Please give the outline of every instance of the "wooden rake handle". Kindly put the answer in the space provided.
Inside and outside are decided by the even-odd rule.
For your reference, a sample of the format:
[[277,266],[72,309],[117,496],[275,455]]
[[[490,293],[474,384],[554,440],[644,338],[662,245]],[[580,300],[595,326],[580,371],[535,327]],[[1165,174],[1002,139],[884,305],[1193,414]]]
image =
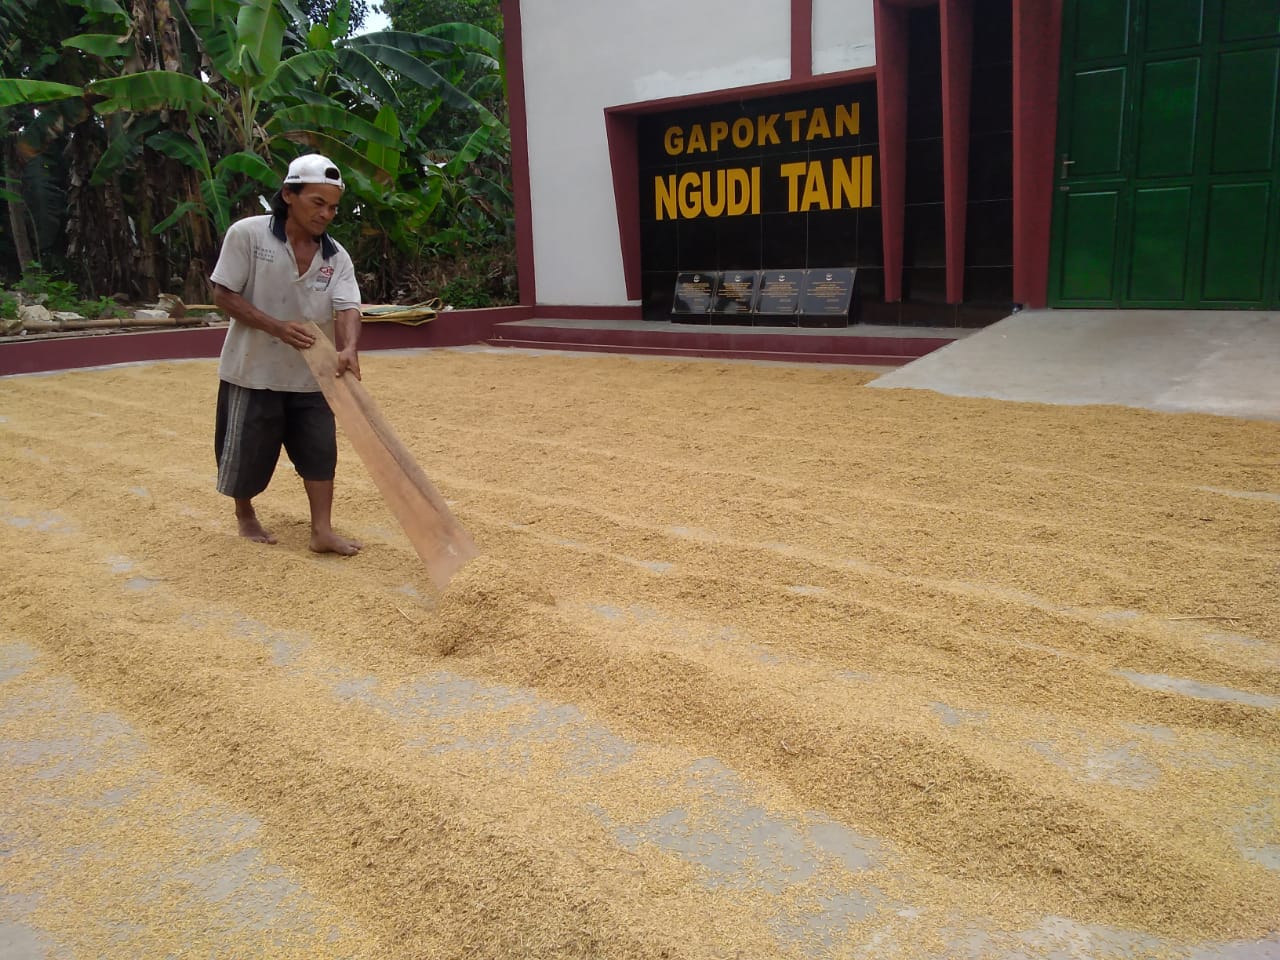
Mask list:
[[422,560],[435,587],[442,591],[456,572],[479,553],[479,549],[396,434],[362,383],[351,375],[337,376],[338,358],[335,346],[315,323],[307,323],[316,341],[302,353],[346,437],[364,464],[384,500]]

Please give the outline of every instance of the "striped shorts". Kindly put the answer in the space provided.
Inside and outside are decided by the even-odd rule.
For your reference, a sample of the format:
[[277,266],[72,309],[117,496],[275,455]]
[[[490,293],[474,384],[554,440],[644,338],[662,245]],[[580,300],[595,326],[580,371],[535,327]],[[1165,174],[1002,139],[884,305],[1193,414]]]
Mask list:
[[335,474],[337,455],[335,421],[332,413],[320,392],[299,393],[246,388],[220,380],[215,424],[215,454],[218,466],[217,489],[221,494],[242,499],[252,498],[267,488],[283,447],[302,480],[331,481]]

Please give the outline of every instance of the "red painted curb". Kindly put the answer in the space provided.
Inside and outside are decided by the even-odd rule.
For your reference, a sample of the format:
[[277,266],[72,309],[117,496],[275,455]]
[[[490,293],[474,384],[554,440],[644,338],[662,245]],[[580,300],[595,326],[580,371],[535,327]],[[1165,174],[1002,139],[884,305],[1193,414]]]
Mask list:
[[[219,356],[225,333],[225,327],[133,332],[25,341],[19,339],[0,343],[0,376],[44,372],[141,361],[210,358]],[[366,323],[362,331],[360,345],[363,351],[389,349],[457,346],[481,342],[489,336],[495,324],[528,318],[532,311],[527,306],[448,311],[429,322],[415,327],[383,322]]]
[[900,366],[915,358],[911,357],[853,353],[836,353],[790,352],[692,346],[684,347],[513,340],[488,340],[492,346],[552,351],[569,351],[701,358],[770,361],[796,363],[873,365],[880,366]]

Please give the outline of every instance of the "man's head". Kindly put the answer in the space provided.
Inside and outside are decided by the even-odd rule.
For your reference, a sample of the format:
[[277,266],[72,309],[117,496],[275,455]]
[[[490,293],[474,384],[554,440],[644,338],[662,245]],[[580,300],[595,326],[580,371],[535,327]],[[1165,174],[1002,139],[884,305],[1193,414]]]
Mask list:
[[336,165],[320,154],[309,154],[297,158],[290,164],[281,189],[272,200],[273,214],[294,224],[315,238],[323,234],[336,214],[339,202],[345,189],[345,184]]

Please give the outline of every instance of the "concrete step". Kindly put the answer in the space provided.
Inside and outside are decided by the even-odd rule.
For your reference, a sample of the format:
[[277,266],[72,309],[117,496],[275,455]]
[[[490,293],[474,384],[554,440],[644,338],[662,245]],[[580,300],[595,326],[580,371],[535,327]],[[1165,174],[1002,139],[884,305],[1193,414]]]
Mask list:
[[902,328],[856,327],[837,329],[795,328],[717,328],[645,322],[522,321],[495,325],[486,342],[493,346],[743,359],[855,364],[901,365],[947,345],[970,331],[910,331]]

